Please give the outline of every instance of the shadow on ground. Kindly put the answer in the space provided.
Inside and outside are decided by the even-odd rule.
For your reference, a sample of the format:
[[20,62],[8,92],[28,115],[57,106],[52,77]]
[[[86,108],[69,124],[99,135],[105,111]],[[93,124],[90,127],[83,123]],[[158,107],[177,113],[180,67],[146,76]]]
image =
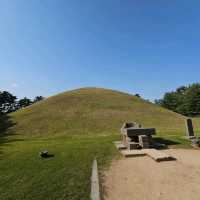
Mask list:
[[10,116],[2,114],[0,114],[0,137],[4,136],[4,134],[5,136],[7,132],[9,128],[10,128],[16,124],[17,123],[15,123],[12,121]]
[[7,145],[12,142],[19,141],[23,141],[20,139],[9,138],[9,136],[14,135],[9,132],[9,129],[15,125],[17,124],[15,123],[14,123],[9,115],[1,114],[0,113],[0,154],[2,154],[2,148],[1,148],[3,145]]
[[166,149],[170,146],[182,144],[179,142],[175,141],[159,137],[155,137],[157,138],[153,138],[153,140],[155,144],[156,146],[157,144],[157,148],[164,149]]
[[54,157],[54,154],[49,154],[45,156],[41,156],[42,159],[45,159]]

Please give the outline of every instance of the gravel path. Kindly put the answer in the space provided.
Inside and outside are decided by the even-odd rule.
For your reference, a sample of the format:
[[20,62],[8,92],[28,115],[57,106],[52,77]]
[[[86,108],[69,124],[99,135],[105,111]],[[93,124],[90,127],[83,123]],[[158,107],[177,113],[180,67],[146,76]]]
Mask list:
[[105,181],[104,185],[105,193],[105,200],[200,200],[200,150],[191,150],[174,149],[164,151],[178,160],[176,161],[171,161],[158,163],[146,156],[145,157],[125,158],[118,160],[113,162],[109,170],[105,172]]

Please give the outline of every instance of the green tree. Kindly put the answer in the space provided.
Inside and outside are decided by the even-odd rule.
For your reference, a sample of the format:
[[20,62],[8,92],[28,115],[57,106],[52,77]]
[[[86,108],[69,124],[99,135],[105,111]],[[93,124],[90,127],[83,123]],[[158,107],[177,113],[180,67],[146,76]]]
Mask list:
[[136,97],[141,98],[140,94],[136,93],[138,94],[135,94]]
[[194,84],[190,85],[186,92],[185,97],[185,101],[186,109],[185,107],[186,113],[186,115],[191,116],[195,116],[200,115],[200,84],[196,83],[198,84]]
[[1,115],[3,113],[8,113],[16,110],[17,109],[16,96],[12,95],[12,94],[6,91],[2,91],[2,93],[0,90],[0,111]]
[[164,107],[173,111],[176,112],[180,102],[180,96],[175,92],[169,92],[171,93],[166,93],[164,96],[163,100],[161,101],[161,105]]
[[27,97],[23,97],[25,98],[19,100],[18,102],[18,106],[19,108],[23,108],[28,106],[32,104],[33,102],[29,99]]
[[182,86],[176,89],[176,91],[168,92],[164,95],[163,99],[157,100],[155,100],[155,103],[173,111],[187,116],[195,116],[200,115],[200,84],[198,83],[194,83],[196,84],[189,85],[188,87],[184,86]]
[[44,99],[44,97],[42,96],[36,96],[34,99],[33,103],[34,101],[34,103],[40,101]]

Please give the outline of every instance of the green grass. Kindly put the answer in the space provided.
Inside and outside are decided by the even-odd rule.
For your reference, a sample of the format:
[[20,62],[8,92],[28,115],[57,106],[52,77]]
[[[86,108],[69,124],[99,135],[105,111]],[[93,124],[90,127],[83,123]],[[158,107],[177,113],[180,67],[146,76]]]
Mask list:
[[102,135],[111,134],[118,134],[121,125],[126,121],[136,121],[146,127],[155,127],[160,134],[164,130],[165,132],[172,133],[181,134],[185,132],[184,122],[184,118],[183,116],[150,103],[132,95],[116,91],[96,88],[84,88],[63,93],[49,98],[10,115],[11,120],[15,125],[10,131],[21,135],[25,135],[29,137],[42,136],[42,137],[58,135],[79,135],[98,134]]
[[[120,140],[120,136],[112,135],[110,136],[70,136],[41,139],[32,138],[32,139],[23,138],[20,139],[15,136],[11,136],[1,141],[0,152],[0,199],[5,200],[65,200],[89,200],[90,190],[90,184],[91,168],[93,159],[97,158],[100,170],[103,170],[118,153],[112,141]],[[155,137],[156,141],[164,143],[168,145],[172,148],[191,148],[188,141],[184,138],[176,135],[167,135],[163,137],[159,135]],[[55,156],[45,159],[39,157],[39,152],[44,149],[48,149],[49,153]]]
[[[100,169],[107,164],[112,157],[116,154],[116,150],[112,144],[114,137],[100,137],[68,137],[49,139],[37,139],[9,141],[1,144],[0,163],[0,199],[5,200],[50,200],[65,200],[63,199],[72,200],[88,200],[90,192],[90,181],[92,161],[96,156]],[[50,153],[54,154],[54,157],[43,159],[38,156],[39,150],[48,149]]]
[[193,118],[193,124],[195,132],[196,133],[199,135],[200,135],[200,117],[197,117]]
[[[49,98],[24,109],[0,118],[0,199],[5,200],[58,200],[62,199],[73,200],[84,200],[89,199],[90,189],[91,166],[93,160],[96,156],[101,170],[108,165],[117,152],[112,142],[119,139],[119,132],[120,128],[125,121],[136,121],[146,127],[155,127],[157,130],[157,141],[163,142],[175,148],[190,148],[189,142],[184,138],[185,132],[184,121],[185,117],[128,94],[111,90],[100,89],[96,88],[86,88],[63,93]],[[41,159],[38,155],[39,151],[46,149],[55,156],[47,159]],[[200,120],[195,118],[194,123],[196,132],[200,133]]]

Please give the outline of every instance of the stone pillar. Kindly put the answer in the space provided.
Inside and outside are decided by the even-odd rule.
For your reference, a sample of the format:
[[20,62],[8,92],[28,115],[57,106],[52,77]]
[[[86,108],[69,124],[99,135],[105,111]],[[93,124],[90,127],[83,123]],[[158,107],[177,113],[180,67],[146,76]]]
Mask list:
[[142,148],[146,149],[150,147],[150,145],[149,136],[145,135],[140,135],[139,138],[139,143]]
[[189,119],[189,118],[185,120],[186,128],[186,135],[189,139],[190,138],[194,137],[194,133],[193,128],[192,119]]
[[126,144],[126,135],[124,134],[122,134],[122,142],[125,146]]

